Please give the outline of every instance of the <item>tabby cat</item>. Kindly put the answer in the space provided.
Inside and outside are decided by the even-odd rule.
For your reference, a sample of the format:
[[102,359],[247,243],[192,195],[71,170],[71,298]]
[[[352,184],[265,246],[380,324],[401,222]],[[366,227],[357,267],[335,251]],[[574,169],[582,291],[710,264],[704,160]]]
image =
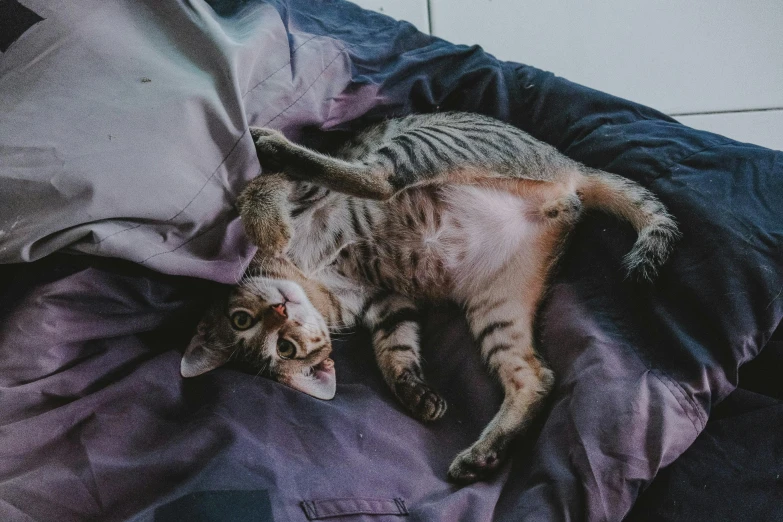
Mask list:
[[604,210],[632,223],[639,237],[623,262],[629,273],[649,280],[666,259],[678,232],[674,221],[654,195],[633,181],[581,165],[514,127],[481,115],[462,113],[440,113],[389,120],[365,130],[331,157],[294,144],[272,129],[251,129],[265,173],[251,182],[236,202],[246,231],[260,250],[241,283],[208,313],[182,359],[181,372],[186,378],[206,372],[237,356],[249,361],[257,371],[314,396],[328,400],[336,392],[329,331],[361,324],[369,328],[377,361],[386,382],[399,400],[417,418],[432,422],[446,412],[446,402],[427,384],[421,370],[419,347],[420,305],[449,299],[464,308],[472,335],[488,368],[498,377],[505,394],[501,408],[474,444],[456,456],[448,471],[450,479],[465,483],[485,478],[499,467],[511,440],[523,430],[553,386],[554,376],[534,351],[532,325],[553,263],[585,207]]

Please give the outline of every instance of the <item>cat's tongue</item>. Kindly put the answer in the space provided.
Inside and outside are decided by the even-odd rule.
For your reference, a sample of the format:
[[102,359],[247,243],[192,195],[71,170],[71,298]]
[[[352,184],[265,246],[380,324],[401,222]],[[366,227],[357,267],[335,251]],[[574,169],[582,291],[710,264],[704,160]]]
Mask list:
[[331,358],[327,358],[318,365],[314,367],[311,375],[298,374],[292,377],[289,382],[289,386],[297,390],[322,400],[331,400],[334,396],[336,392],[336,375],[334,366],[334,362]]

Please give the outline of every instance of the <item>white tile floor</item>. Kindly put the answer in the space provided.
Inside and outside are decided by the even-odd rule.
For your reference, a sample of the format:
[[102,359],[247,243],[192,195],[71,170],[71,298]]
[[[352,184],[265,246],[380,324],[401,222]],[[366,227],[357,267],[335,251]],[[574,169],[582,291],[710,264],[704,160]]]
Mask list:
[[354,0],[360,5],[412,23],[422,30],[456,43],[478,44],[502,59],[525,63],[548,70],[582,84],[646,104],[668,113],[684,123],[743,141],[783,150],[783,16],[783,2],[779,0],[689,0],[595,0],[588,2],[567,0]]

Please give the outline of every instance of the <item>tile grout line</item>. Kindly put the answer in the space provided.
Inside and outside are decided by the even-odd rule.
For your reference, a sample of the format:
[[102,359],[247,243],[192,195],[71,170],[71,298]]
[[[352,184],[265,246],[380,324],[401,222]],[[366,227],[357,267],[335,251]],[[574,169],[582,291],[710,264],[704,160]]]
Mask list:
[[726,110],[707,111],[691,112],[685,112],[671,113],[668,115],[674,117],[689,116],[709,115],[732,114],[737,114],[759,112],[783,111],[783,107],[767,107],[769,108],[748,109]]
[[427,11],[427,17],[428,31],[431,36],[435,36],[433,34],[432,11],[432,0],[424,0],[426,1]]

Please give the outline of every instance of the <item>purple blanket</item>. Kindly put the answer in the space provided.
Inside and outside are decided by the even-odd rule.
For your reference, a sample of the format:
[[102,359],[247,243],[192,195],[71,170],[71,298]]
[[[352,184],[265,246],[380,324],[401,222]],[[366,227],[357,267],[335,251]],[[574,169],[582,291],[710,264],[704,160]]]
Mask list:
[[[783,154],[686,127],[649,108],[594,91],[529,66],[501,62],[476,47],[455,46],[345,2],[290,0],[73,1],[62,5],[40,0],[0,2],[0,111],[0,319],[0,520],[354,520],[622,520],[662,468],[658,504],[645,494],[630,520],[697,519],[697,511],[672,508],[679,490],[697,506],[700,492],[727,480],[725,473],[697,474],[684,453],[702,433],[715,406],[738,386],[738,367],[759,355],[783,316]],[[427,426],[406,415],[383,383],[364,334],[336,341],[337,397],[325,403],[230,366],[185,382],[178,376],[179,358],[204,307],[220,284],[234,283],[252,254],[232,204],[237,194],[259,170],[247,125],[274,126],[293,138],[317,144],[384,117],[440,110],[473,110],[509,121],[585,164],[632,178],[653,190],[677,218],[685,235],[654,286],[624,282],[619,262],[635,238],[630,227],[602,215],[588,216],[575,232],[539,317],[538,344],[559,378],[549,410],[516,446],[514,460],[492,481],[459,488],[444,481],[453,454],[472,442],[500,404],[499,390],[484,370],[457,309],[432,309],[424,329],[425,372],[451,405],[445,419]],[[746,413],[769,407],[762,453],[770,456],[761,476],[775,485],[783,472],[780,402],[748,401]],[[723,512],[772,519],[783,515],[780,501],[757,508]],[[698,441],[691,455],[729,455],[723,446],[710,452]]]

